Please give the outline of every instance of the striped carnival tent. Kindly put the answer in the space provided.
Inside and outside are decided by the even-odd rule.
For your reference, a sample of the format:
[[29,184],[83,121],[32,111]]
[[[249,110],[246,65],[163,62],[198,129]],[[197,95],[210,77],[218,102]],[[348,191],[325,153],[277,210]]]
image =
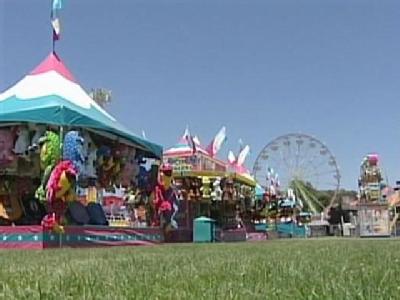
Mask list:
[[61,126],[85,128],[99,133],[108,134],[113,137],[117,137],[120,141],[133,145],[142,150],[151,157],[162,158],[162,147],[156,144],[140,138],[132,133],[101,107],[92,99],[78,83],[75,78],[55,52],[51,52],[48,57],[31,72],[10,88],[4,92],[0,94],[0,123],[21,123],[25,122]]

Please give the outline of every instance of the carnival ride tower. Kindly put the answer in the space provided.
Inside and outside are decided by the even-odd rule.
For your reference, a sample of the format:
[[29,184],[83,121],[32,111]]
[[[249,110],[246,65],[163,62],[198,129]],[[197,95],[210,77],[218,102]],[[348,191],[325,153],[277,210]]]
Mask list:
[[368,154],[363,160],[361,164],[360,171],[359,186],[360,200],[364,203],[377,202],[382,200],[382,193],[381,193],[383,182],[383,178],[381,169],[379,165],[379,156],[376,154]]

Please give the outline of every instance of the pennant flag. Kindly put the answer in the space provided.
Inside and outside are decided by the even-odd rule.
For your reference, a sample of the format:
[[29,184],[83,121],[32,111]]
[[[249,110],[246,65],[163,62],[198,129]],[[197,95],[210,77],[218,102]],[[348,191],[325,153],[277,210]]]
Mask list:
[[193,140],[196,145],[199,146],[201,145],[201,143],[198,137],[196,136],[194,136]]
[[268,172],[269,176],[273,176],[274,175],[274,171],[273,168],[269,167],[267,169],[267,174]]
[[51,21],[53,29],[53,39],[55,40],[59,40],[60,38],[61,27],[60,22],[58,18],[56,18]]
[[224,125],[219,132],[217,134],[213,140],[207,148],[207,152],[213,157],[218,153],[221,148],[223,144],[226,140],[226,129]]
[[187,142],[187,143],[192,149],[192,154],[195,154],[197,151],[196,143],[193,136],[190,133],[188,127],[187,127],[185,131],[183,139],[184,138]]
[[183,135],[183,137],[186,141],[190,135],[189,127],[187,126]]
[[58,18],[59,13],[58,13],[63,7],[63,0],[52,0],[51,19],[51,23],[53,31],[53,52],[54,50],[54,42],[59,40],[60,39],[61,27],[59,17]]
[[237,163],[238,166],[242,166],[248,155],[250,151],[250,146],[248,145],[246,145],[241,151],[238,156]]
[[146,139],[147,140],[146,134],[144,130],[142,130],[142,135],[143,139]]
[[228,156],[228,161],[230,164],[234,164],[236,162],[236,158],[232,151],[229,151]]
[[57,10],[61,10],[63,7],[63,0],[53,0],[52,5],[52,9],[53,11]]
[[240,148],[239,152],[242,151],[243,147],[243,140],[241,138],[238,140],[239,146],[239,150]]
[[197,152],[197,148],[196,143],[193,137],[193,136],[190,135],[189,138],[189,145],[191,146],[192,150],[192,154],[198,153]]

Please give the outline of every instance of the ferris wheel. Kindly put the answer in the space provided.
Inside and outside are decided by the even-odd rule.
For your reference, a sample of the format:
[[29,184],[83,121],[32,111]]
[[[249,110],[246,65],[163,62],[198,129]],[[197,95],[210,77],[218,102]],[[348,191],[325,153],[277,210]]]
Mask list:
[[[262,187],[266,189],[270,187],[271,169],[275,174],[279,174],[279,183],[281,190],[293,189],[297,194],[296,196],[306,203],[309,209],[315,212],[328,209],[334,202],[338,193],[340,184],[340,172],[335,158],[327,146],[317,139],[311,136],[303,134],[288,134],[279,137],[267,144],[258,155],[253,168],[253,176]],[[323,205],[316,195],[316,191],[326,191],[329,198]]]

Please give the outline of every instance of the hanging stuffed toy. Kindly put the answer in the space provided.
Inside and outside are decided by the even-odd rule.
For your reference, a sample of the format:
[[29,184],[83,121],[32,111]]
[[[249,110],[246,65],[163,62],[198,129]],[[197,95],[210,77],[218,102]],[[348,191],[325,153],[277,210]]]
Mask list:
[[111,148],[105,145],[102,145],[97,151],[97,173],[99,178],[99,182],[102,187],[105,188],[109,188],[111,185],[111,180],[110,175],[111,177],[112,168],[114,167],[114,163]]
[[42,125],[33,125],[29,124],[29,131],[33,132],[33,136],[30,142],[30,146],[28,148],[29,151],[35,152],[37,151],[38,153],[40,148],[39,146],[39,142],[40,138],[44,136],[46,131],[46,127]]
[[175,219],[175,217],[178,211],[178,201],[177,197],[176,192],[172,185],[172,168],[168,165],[163,165],[161,168],[160,180],[155,190],[154,207],[155,214],[153,217],[153,226],[160,226],[164,229],[177,228],[178,225]]
[[238,183],[234,183],[234,198],[239,200],[241,200],[239,201],[244,200],[244,196],[242,192],[242,188],[240,184]]
[[53,169],[56,164],[60,159],[61,154],[60,143],[60,139],[59,135],[52,131],[46,131],[44,136],[40,138],[38,142],[40,146],[40,166],[43,173],[41,183],[35,194],[36,198],[41,201],[45,201],[46,197],[45,188],[47,184],[48,180]]
[[211,185],[210,178],[206,176],[202,177],[201,178],[202,182],[202,186],[201,186],[200,190],[202,194],[202,198],[207,200],[210,199],[211,195]]
[[139,189],[143,190],[147,190],[149,183],[149,174],[145,167],[141,166],[139,167],[138,184]]
[[222,192],[223,192],[221,188],[221,179],[218,177],[214,180],[213,185],[213,190],[211,194],[211,196],[212,200],[217,201],[221,201],[222,199]]
[[78,175],[83,171],[85,161],[84,152],[83,154],[84,139],[80,135],[78,131],[70,131],[65,134],[63,145],[63,160],[70,161],[72,162]]
[[232,179],[231,178],[227,178],[224,185],[222,199],[225,201],[233,201],[234,199],[234,192],[235,194],[234,187],[234,183]]
[[185,188],[184,187],[182,179],[175,179],[174,182],[175,187],[178,199],[178,200],[182,201],[181,200],[187,199],[187,192]]
[[97,154],[98,166],[102,169],[106,171],[108,171],[112,168],[114,164],[113,162],[112,151],[110,147],[105,145],[103,145],[98,149]]
[[83,176],[90,178],[96,178],[97,176],[96,168],[97,154],[97,148],[88,132],[84,132],[83,135],[84,143],[83,148],[83,152],[85,159],[85,161],[83,171]]
[[113,185],[117,186],[121,186],[122,178],[122,170],[124,166],[124,163],[128,154],[128,147],[125,145],[121,144],[116,147],[115,148],[112,154],[114,163],[113,167],[111,171],[111,181]]
[[193,182],[194,186],[195,200],[197,201],[201,199],[201,192],[200,187],[201,189],[201,180],[197,178],[194,178]]
[[4,178],[0,178],[0,218],[10,221],[15,221],[19,219],[23,215],[23,211],[19,199],[19,194],[16,189],[16,185],[14,181],[10,181],[6,178],[2,177]]
[[139,167],[135,159],[136,154],[136,150],[134,148],[130,148],[127,152],[124,157],[123,165],[121,175],[121,185],[124,187],[128,187],[134,184],[136,184],[136,177],[139,173]]
[[195,184],[193,179],[187,179],[186,181],[188,188],[188,199],[189,201],[193,201],[196,200],[196,195],[195,191],[196,187],[196,184]]
[[20,156],[26,158],[28,158],[28,149],[30,145],[30,136],[28,128],[24,126],[20,126],[16,128],[16,132],[15,133],[17,137],[16,141],[14,145],[13,151],[15,155]]
[[76,168],[72,161],[60,161],[56,166],[52,172],[47,184],[47,199],[50,204],[58,199],[64,202],[76,200],[75,188],[76,184],[76,180],[78,173]]
[[42,219],[41,224],[41,225],[45,231],[51,231],[57,234],[60,234],[65,232],[64,227],[61,225],[60,224],[61,218],[57,216],[54,212],[47,215]]
[[12,131],[8,129],[0,129],[0,167],[6,167],[8,166],[15,161],[15,157],[16,158],[12,152],[14,139],[14,136]]

